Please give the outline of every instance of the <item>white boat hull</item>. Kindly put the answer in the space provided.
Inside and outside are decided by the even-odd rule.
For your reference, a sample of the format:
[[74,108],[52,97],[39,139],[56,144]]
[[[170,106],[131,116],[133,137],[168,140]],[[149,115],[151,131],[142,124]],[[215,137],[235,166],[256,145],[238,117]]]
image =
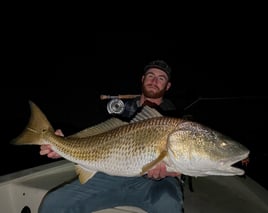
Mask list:
[[[247,176],[244,178],[236,176],[227,177],[221,176],[209,176],[207,177],[192,178],[193,192],[189,190],[187,178],[184,187],[184,203],[185,212],[190,213],[200,213],[204,212],[209,213],[215,212],[222,213],[235,213],[239,212],[248,213],[256,212],[261,213],[268,213],[268,191],[253,180]],[[41,200],[49,190],[66,182],[75,177],[74,167],[73,163],[65,160],[62,160],[6,175],[0,177],[0,204],[1,208],[0,212],[11,213],[22,213],[26,212],[37,213]],[[96,213],[145,213],[145,211],[135,207],[126,207],[128,206],[108,209],[95,212]]]

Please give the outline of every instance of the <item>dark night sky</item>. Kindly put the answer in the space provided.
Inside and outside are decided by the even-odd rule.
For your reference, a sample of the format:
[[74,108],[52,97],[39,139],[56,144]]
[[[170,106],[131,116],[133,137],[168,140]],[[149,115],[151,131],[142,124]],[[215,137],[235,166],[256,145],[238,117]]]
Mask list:
[[[227,40],[219,45],[210,44],[208,48],[194,47],[176,37],[177,34],[171,36],[140,32],[115,32],[103,33],[98,32],[92,46],[87,44],[83,50],[73,51],[73,46],[67,51],[56,51],[52,54],[20,58],[6,69],[9,77],[4,77],[10,86],[1,88],[1,110],[2,130],[1,139],[2,143],[6,142],[5,148],[10,157],[0,157],[4,160],[9,161],[15,157],[20,159],[19,165],[10,162],[7,169],[0,174],[48,162],[50,161],[38,155],[38,147],[33,151],[29,148],[11,148],[8,142],[22,130],[29,118],[29,109],[28,100],[34,101],[45,113],[55,128],[62,128],[66,134],[77,131],[106,119],[106,102],[100,100],[99,95],[104,94],[114,95],[121,94],[139,93],[140,79],[144,66],[150,61],[156,59],[165,59],[173,69],[172,78],[172,87],[168,95],[181,110],[183,114],[192,114],[195,119],[233,137],[250,148],[253,152],[252,165],[249,169],[251,173],[263,173],[258,170],[268,159],[266,130],[268,118],[267,107],[267,101],[268,97],[264,75],[267,68],[260,61],[253,46],[247,48],[237,42],[232,48]],[[17,74],[12,74],[16,71],[22,71]],[[258,180],[266,177],[257,177]],[[64,49],[68,49],[67,43]]]

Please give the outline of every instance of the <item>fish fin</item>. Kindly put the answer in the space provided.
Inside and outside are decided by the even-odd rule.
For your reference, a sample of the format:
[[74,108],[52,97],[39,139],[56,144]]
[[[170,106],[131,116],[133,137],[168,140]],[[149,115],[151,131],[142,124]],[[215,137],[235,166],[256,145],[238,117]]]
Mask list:
[[142,175],[146,173],[146,172],[152,168],[157,164],[163,160],[167,155],[168,152],[165,150],[163,151],[162,151],[158,157],[156,159],[142,167],[142,172],[140,174]]
[[95,175],[96,171],[92,171],[84,169],[83,167],[77,164],[75,166],[75,171],[78,176],[80,183],[83,184],[85,183]]
[[52,126],[45,115],[36,104],[35,104],[31,101],[29,101],[31,111],[31,115],[30,118],[26,127],[21,134],[10,142],[11,144],[18,145],[31,145],[29,144],[41,145],[45,143],[42,139],[43,134],[47,132],[52,132],[50,133],[54,134],[54,130]]
[[160,117],[164,116],[161,114],[155,109],[146,105],[142,108],[141,112],[137,113],[137,115],[129,122],[132,123],[133,123],[144,120],[151,118]]
[[112,118],[108,120],[94,126],[87,128],[72,135],[68,136],[68,138],[75,138],[73,137],[80,138],[87,137],[103,133],[121,126],[128,124],[128,122],[125,122],[117,118]]

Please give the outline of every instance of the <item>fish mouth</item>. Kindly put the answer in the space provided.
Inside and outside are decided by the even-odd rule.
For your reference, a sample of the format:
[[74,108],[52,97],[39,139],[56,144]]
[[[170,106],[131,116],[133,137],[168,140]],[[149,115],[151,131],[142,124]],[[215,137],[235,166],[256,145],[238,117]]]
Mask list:
[[220,162],[221,167],[224,167],[226,170],[226,167],[228,167],[228,171],[232,174],[238,175],[242,175],[246,172],[241,168],[239,167],[238,163],[243,160],[247,158],[248,158],[249,154],[249,152],[247,152],[238,156],[236,156],[230,159],[226,159],[221,161]]

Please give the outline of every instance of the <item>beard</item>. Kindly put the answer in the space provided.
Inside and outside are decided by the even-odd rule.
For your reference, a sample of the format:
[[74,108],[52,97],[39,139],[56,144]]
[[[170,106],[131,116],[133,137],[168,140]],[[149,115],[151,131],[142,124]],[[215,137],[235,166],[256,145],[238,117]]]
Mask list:
[[166,91],[166,87],[161,90],[157,87],[156,86],[157,91],[153,90],[152,91],[149,87],[148,89],[147,86],[152,86],[150,85],[142,85],[142,91],[145,97],[150,98],[155,98],[155,99],[163,97]]

